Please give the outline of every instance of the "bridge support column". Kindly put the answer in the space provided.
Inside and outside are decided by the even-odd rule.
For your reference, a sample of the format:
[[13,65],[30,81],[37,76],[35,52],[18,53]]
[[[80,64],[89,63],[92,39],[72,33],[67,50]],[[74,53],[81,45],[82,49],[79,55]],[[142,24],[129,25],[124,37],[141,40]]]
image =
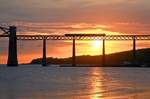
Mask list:
[[102,47],[103,45],[102,50],[102,66],[105,66],[105,39],[103,39],[103,43]]
[[72,66],[76,66],[76,61],[75,48],[75,38],[73,36],[73,42],[72,55]]
[[43,55],[42,62],[42,66],[46,66],[47,65],[46,60],[46,40],[44,36],[43,43]]
[[17,66],[18,65],[17,54],[17,42],[16,31],[16,27],[14,26],[10,26],[9,29],[9,34],[10,32],[9,37],[9,47],[8,51],[9,49],[8,53],[8,57],[7,66],[11,66],[9,67],[13,66]]
[[136,62],[136,38],[137,37],[133,36],[133,59],[134,65]]

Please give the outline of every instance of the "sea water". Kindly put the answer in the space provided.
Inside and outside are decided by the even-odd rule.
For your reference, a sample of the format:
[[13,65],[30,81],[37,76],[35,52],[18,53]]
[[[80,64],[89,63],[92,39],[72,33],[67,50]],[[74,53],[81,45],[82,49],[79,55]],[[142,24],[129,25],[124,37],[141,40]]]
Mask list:
[[111,67],[77,67],[65,67],[53,66],[43,67],[39,65],[21,65],[17,67],[7,67],[3,65],[0,65],[0,99],[150,99],[150,68],[139,68]]

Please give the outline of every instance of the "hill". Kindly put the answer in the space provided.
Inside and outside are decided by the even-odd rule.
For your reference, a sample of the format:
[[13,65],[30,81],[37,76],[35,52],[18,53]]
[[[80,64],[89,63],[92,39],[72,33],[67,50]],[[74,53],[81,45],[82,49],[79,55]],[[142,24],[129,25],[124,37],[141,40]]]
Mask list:
[[[115,65],[117,64],[121,66],[121,65],[128,64],[128,65],[132,63],[133,63],[133,56],[132,51],[126,51],[122,52],[119,52],[106,55],[106,65]],[[102,55],[91,56],[89,55],[84,55],[82,56],[76,56],[76,63],[79,64],[91,64],[93,65],[98,64],[102,64]],[[145,48],[147,49],[138,49],[136,52],[136,61],[137,59],[136,63],[139,64],[144,64],[149,65],[150,63],[150,48]],[[70,64],[72,63],[72,59],[71,57],[67,58],[56,58],[50,57],[48,58],[47,59],[47,64]],[[33,60],[32,59],[31,64],[41,64],[42,58],[38,58]]]

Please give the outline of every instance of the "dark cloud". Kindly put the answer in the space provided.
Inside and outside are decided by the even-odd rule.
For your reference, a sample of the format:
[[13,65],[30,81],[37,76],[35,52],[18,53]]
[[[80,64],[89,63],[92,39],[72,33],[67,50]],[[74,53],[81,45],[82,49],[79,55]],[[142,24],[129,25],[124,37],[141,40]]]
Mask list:
[[128,1],[124,0],[107,0],[103,1],[91,0],[56,0],[43,0],[42,2],[39,0],[25,0],[27,1],[21,0],[23,1],[17,0],[10,1],[6,0],[2,0],[1,2],[0,0],[0,10],[1,14],[0,16],[1,20],[9,21],[40,21],[59,22],[88,22],[107,23],[118,22],[132,21],[147,22],[147,19],[150,15],[149,13],[148,13],[150,9],[149,5],[149,1],[145,0],[132,0]]

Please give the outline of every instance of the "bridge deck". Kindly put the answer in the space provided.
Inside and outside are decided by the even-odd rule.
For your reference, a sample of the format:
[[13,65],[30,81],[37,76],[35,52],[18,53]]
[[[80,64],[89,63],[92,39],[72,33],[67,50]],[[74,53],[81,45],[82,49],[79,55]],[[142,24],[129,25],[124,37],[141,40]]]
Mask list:
[[[105,39],[106,40],[131,40],[135,39],[138,40],[150,40],[150,35],[105,35],[107,36],[101,35],[75,35],[77,36],[69,35],[17,35],[17,40],[44,40],[42,39],[51,40],[70,40],[74,39],[79,40],[101,40]],[[9,37],[9,35],[0,35],[0,37]]]

